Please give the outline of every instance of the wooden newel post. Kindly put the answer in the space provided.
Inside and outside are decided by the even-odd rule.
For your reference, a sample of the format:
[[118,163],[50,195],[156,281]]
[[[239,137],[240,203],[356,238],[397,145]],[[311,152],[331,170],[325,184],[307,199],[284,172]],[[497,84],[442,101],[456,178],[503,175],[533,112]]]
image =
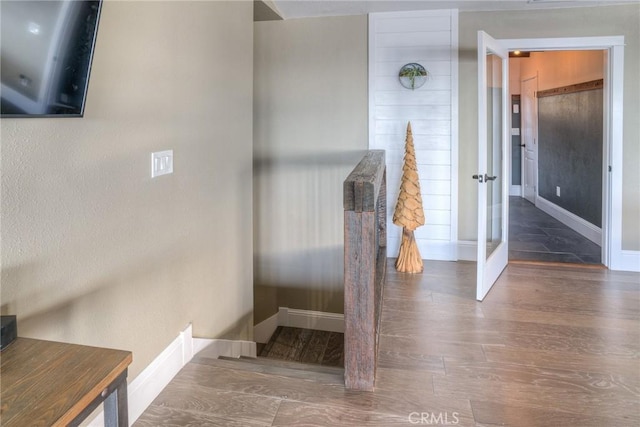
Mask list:
[[414,235],[414,230],[425,223],[418,172],[410,121],[407,126],[403,172],[399,194],[393,218],[393,223],[403,228],[402,239],[396,266],[397,271],[408,273],[419,273],[423,271],[423,262]]
[[344,234],[345,351],[345,386],[349,389],[370,391],[374,389],[380,316],[386,264],[386,174],[384,150],[370,150],[344,182]]

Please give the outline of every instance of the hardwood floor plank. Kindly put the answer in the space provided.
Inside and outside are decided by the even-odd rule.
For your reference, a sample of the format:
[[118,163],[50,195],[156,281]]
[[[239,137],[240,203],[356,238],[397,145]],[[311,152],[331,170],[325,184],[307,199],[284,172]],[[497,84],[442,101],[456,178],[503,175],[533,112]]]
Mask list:
[[239,420],[231,418],[217,417],[211,414],[194,412],[179,410],[167,407],[152,405],[147,408],[143,414],[133,425],[133,427],[183,427],[187,426],[192,427],[267,427],[272,425],[272,423],[260,423],[247,420]]
[[612,343],[607,343],[605,339],[592,340],[579,338],[574,338],[554,336],[522,335],[515,333],[507,333],[504,337],[509,347],[514,348],[532,350],[543,350],[588,355],[612,356],[618,358],[626,358],[638,360],[640,356],[637,343],[624,343],[614,339]]
[[417,340],[410,337],[380,335],[379,351],[402,352],[400,353],[419,354],[440,357],[447,356],[453,358],[477,360],[486,360],[483,349],[482,344],[427,340]]
[[605,392],[613,394],[618,393],[621,399],[635,399],[640,403],[640,388],[637,384],[633,384],[623,376],[565,369],[556,369],[545,367],[539,367],[515,363],[511,364],[492,362],[469,362],[450,359],[445,358],[446,375],[463,376],[468,378],[489,379],[496,381],[510,382],[551,387],[557,390],[565,390],[581,391],[596,394]]
[[578,390],[566,387],[558,388],[545,385],[524,383],[513,381],[504,381],[491,377],[480,378],[476,375],[472,376],[448,374],[444,376],[433,375],[435,396],[454,398],[464,397],[470,400],[486,400],[497,399],[501,402],[514,405],[542,409],[552,408],[559,411],[574,413],[581,413],[586,415],[623,418],[628,417],[640,423],[640,417],[638,413],[638,398],[626,398],[617,392],[608,390],[596,393],[585,390]]
[[421,341],[433,341],[455,343],[463,343],[480,345],[487,344],[497,345],[506,343],[505,337],[500,332],[491,330],[469,328],[467,329],[460,328],[456,325],[439,324],[431,323],[428,328],[423,328],[412,322],[396,322],[386,321],[380,326],[381,334],[385,336],[405,337]]
[[564,412],[557,411],[550,408],[543,409],[493,402],[471,401],[475,420],[482,425],[497,425],[527,427],[552,426],[604,427],[605,426],[628,427],[637,426],[637,421],[628,417],[615,418]]
[[637,388],[640,384],[640,362],[636,359],[617,357],[610,355],[597,355],[579,354],[556,351],[534,350],[528,349],[524,351],[517,348],[498,346],[485,346],[484,351],[487,361],[503,364],[518,364],[542,368],[576,370],[623,377]]
[[218,390],[189,383],[181,382],[171,382],[154,401],[153,405],[170,408],[175,410],[205,413],[227,419],[268,424],[272,422],[280,404],[280,399],[252,395],[223,390]]
[[434,356],[415,353],[407,353],[379,350],[378,355],[378,368],[405,369],[409,369],[414,372],[421,371],[431,372],[445,374],[443,358],[440,356]]
[[515,321],[525,320],[529,322],[534,322],[540,324],[587,327],[600,329],[605,333],[610,329],[626,331],[632,339],[640,334],[638,327],[638,321],[630,319],[619,319],[608,314],[599,316],[573,313],[564,311],[554,311],[529,310],[514,308],[509,304],[487,302],[483,303],[481,309],[485,318]]
[[381,390],[374,393],[349,391],[342,386],[336,386],[317,383],[313,381],[274,376],[260,373],[251,373],[203,365],[187,364],[172,381],[188,384],[194,384],[219,390],[224,390],[313,404],[334,406],[348,409],[370,411],[388,415],[405,416],[414,411],[420,411],[424,408],[436,408],[440,411],[458,412],[461,417],[472,418],[469,400],[454,398],[443,398],[420,392],[404,391],[400,393]]
[[[385,298],[382,313],[382,321],[388,320],[392,321],[397,320],[404,321],[409,319],[415,322],[429,322],[433,320],[437,320],[443,317],[461,316],[474,317],[484,317],[484,314],[479,303],[472,301],[460,299],[456,302],[451,302],[444,304],[435,300],[436,296],[441,294],[434,294],[434,301],[414,301],[405,299]],[[424,323],[420,326],[426,326]]]
[[[384,292],[375,392],[354,392],[344,389],[344,370],[321,365],[309,369],[298,363],[269,359],[268,363],[211,359],[198,354],[173,380],[155,404],[149,408],[135,426],[162,425],[270,425],[270,415],[274,426],[351,426],[434,425],[455,415],[456,425],[473,426],[630,426],[640,425],[640,274],[571,266],[509,265],[483,302],[475,301],[475,263],[426,261],[424,274],[398,274],[389,258],[388,282]],[[344,338],[330,333],[294,331],[279,327],[269,348],[281,357],[295,357],[305,361],[338,360]]]
[[339,407],[315,405],[305,403],[285,401],[281,406],[272,426],[309,427],[344,426],[347,427],[383,427],[397,425],[408,425],[407,418],[366,411],[359,411]]
[[[433,376],[431,372],[425,371],[417,371],[408,367],[404,369],[392,368],[383,367],[379,365],[376,372],[376,381],[375,386],[377,391],[383,391],[396,392],[400,390],[413,393],[422,394],[433,394]],[[442,373],[445,373],[443,368]]]
[[[545,289],[544,283],[532,282],[530,287],[518,287],[507,285],[494,287],[485,300],[491,304],[496,303],[508,304],[513,308],[528,310],[537,310],[545,312],[566,312],[604,317],[612,317],[625,319],[638,320],[638,309],[640,305],[637,295],[628,291],[601,291],[596,294],[561,292]],[[501,277],[498,281],[498,284],[507,280]]]
[[319,365],[306,369],[302,369],[298,366],[294,368],[292,364],[300,364],[295,362],[281,361],[278,359],[267,359],[279,362],[288,362],[281,366],[275,366],[267,364],[257,363],[244,363],[228,360],[195,357],[190,363],[206,365],[223,368],[249,372],[253,372],[276,376],[287,377],[313,381],[325,384],[344,385],[344,370],[337,369],[332,367],[324,367]]
[[509,264],[505,277],[514,277],[519,280],[523,277],[533,278],[537,278],[542,281],[561,279],[582,280],[586,282],[595,281],[599,281],[606,284],[619,282],[640,285],[639,277],[638,273],[608,270],[599,270],[580,268],[573,266],[566,267],[546,264],[540,265],[531,265]]
[[300,362],[319,364],[321,364],[328,344],[329,343],[330,333],[326,331],[319,331],[312,331],[312,335],[307,347],[303,351],[300,358]]
[[[587,340],[594,344],[600,343],[604,345],[617,345],[640,350],[640,330],[616,328],[610,329],[603,329],[597,326],[588,327],[535,322],[523,316],[507,320],[491,318],[481,318],[451,313],[432,318],[426,324],[422,317],[417,319],[407,315],[403,320],[399,313],[393,320],[387,318],[381,328],[381,333],[388,335],[415,337],[413,338],[447,335],[453,336],[473,332],[476,336],[485,335],[489,332],[501,335],[511,334],[526,335],[533,335],[541,337],[556,337],[580,340]],[[425,325],[430,325],[426,329]],[[497,344],[502,342],[493,342]]]
[[329,366],[337,366],[344,367],[344,333],[330,332],[329,338],[327,344],[322,360],[322,365]]

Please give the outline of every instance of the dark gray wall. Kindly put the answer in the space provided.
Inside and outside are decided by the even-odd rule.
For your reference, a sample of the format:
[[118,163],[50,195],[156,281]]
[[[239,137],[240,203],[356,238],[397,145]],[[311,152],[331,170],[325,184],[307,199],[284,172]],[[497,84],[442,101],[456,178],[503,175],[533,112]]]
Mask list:
[[[539,194],[544,198],[601,228],[602,218],[603,101],[603,89],[590,90],[539,98],[538,103],[539,122],[538,126],[539,146]],[[561,187],[561,197],[556,197],[556,186]]]

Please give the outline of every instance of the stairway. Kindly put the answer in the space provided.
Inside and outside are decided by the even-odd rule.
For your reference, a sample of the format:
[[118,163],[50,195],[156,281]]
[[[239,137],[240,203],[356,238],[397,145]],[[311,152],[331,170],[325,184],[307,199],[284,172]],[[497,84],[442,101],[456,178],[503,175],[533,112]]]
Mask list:
[[275,359],[285,360],[310,364],[318,364],[327,366],[344,367],[344,334],[339,332],[334,332],[291,327],[279,326],[270,339],[258,353],[259,356]]
[[[264,427],[274,425],[289,426],[309,416],[312,422],[318,415],[317,403],[325,401],[339,401],[344,398],[344,368],[257,357],[218,357],[205,349],[200,352],[183,368],[136,422],[134,427],[154,427],[168,425],[191,425],[237,427]],[[341,417],[354,411],[340,407],[331,411],[329,417]],[[340,425],[340,420],[332,420],[329,425]],[[273,423],[277,413],[282,422]]]

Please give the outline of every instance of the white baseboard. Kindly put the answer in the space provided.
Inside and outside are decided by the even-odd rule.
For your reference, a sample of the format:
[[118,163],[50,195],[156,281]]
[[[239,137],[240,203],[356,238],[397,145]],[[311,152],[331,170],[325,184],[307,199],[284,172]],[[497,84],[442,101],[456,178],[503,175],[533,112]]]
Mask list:
[[602,245],[602,230],[598,227],[570,212],[539,196],[537,196],[535,206],[543,211],[585,237],[598,245]]
[[292,309],[284,307],[280,307],[278,312],[267,319],[254,326],[254,338],[256,342],[266,343],[274,333],[278,326],[285,326],[344,333],[344,314],[323,312],[308,310]]
[[254,340],[259,343],[267,343],[279,325],[279,312],[278,312],[267,319],[254,326]]
[[[192,338],[192,325],[190,325],[172,342],[133,380],[127,385],[129,425],[134,423],[181,369],[197,354],[201,352],[213,357],[223,356],[234,357],[246,356],[251,357],[256,357],[256,342]],[[104,423],[104,416],[102,410],[97,415],[87,426],[94,427],[102,427]]]
[[612,253],[610,269],[613,270],[635,272],[640,272],[640,251],[621,250],[617,253]]
[[344,315],[342,314],[305,310],[293,309],[281,307],[279,310],[282,315],[283,323],[279,326],[286,326],[318,330],[324,331],[344,333]]
[[[456,242],[444,241],[428,240],[420,238],[416,238],[416,242],[422,259],[427,260],[450,261],[454,261],[457,259],[456,246]],[[393,258],[398,256],[401,241],[401,237],[391,237],[387,236],[387,256]]]
[[236,358],[243,357],[251,357],[255,358],[257,356],[256,347],[256,343],[252,341],[213,339],[204,339],[194,338],[194,342],[199,351],[193,354],[214,358],[223,357],[232,357]]
[[510,185],[510,189],[509,194],[511,196],[522,196],[521,185]]
[[467,261],[477,261],[477,242],[473,241],[458,241],[457,247],[458,255],[458,260]]

